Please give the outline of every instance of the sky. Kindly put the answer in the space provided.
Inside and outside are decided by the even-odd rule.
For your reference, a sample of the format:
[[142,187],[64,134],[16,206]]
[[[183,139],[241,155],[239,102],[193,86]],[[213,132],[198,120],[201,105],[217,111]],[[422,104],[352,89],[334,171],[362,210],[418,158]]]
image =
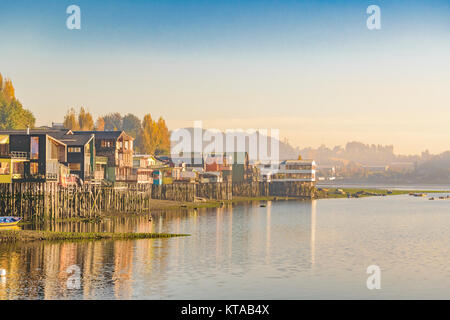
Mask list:
[[[164,117],[170,129],[193,126],[194,121],[203,121],[203,128],[232,129],[280,129],[280,135],[296,147],[345,145],[349,140],[373,144],[392,144],[397,154],[416,154],[427,149],[434,154],[450,149],[450,1],[265,1],[240,1],[230,0],[202,1],[142,0],[124,1],[0,0],[0,72],[13,80],[19,100],[36,115],[38,125],[49,125],[53,122],[61,122],[68,108],[85,106],[95,117],[111,112],[132,113],[141,117],[150,112],[153,118]],[[69,30],[66,26],[66,8],[73,3],[81,8],[81,30]],[[369,30],[366,25],[368,5],[379,5],[381,12],[381,30]]]

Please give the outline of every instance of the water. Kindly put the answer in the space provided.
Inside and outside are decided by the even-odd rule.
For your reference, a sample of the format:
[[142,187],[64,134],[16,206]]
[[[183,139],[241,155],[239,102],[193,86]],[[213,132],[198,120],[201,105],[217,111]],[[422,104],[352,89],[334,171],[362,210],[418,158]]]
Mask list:
[[[47,228],[67,231],[162,232],[189,233],[193,236],[180,238],[118,241],[38,242],[26,244],[0,245],[0,269],[5,269],[8,275],[0,280],[0,299],[291,299],[450,299],[450,200],[434,200],[401,195],[397,196],[350,199],[330,199],[310,201],[269,201],[266,207],[260,207],[258,202],[211,209],[154,214],[152,222],[145,216],[112,218],[97,224],[75,223],[61,223]],[[381,290],[368,290],[366,286],[366,268],[374,264],[381,268]],[[79,266],[81,274],[80,289],[69,289],[67,268],[72,265]]]

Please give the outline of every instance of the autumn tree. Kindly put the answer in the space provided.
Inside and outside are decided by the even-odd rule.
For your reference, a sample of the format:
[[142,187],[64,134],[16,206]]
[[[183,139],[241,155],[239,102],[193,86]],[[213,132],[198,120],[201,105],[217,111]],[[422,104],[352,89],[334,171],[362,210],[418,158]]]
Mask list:
[[6,79],[4,82],[2,89],[3,94],[4,98],[8,101],[11,101],[15,99],[15,90],[11,80],[10,79]]
[[146,114],[142,122],[142,145],[141,147],[143,152],[151,154],[159,154],[168,153],[170,149],[170,143],[169,132],[164,120],[160,117],[157,123],[152,119],[150,114]]
[[80,127],[76,113],[74,108],[72,108],[68,110],[64,118],[64,120],[63,124],[65,128],[72,130],[79,130],[80,128]]
[[30,127],[34,127],[35,123],[35,118],[31,112],[23,107],[19,100],[16,99],[15,94],[15,90],[11,80],[7,78],[5,80],[0,73],[0,129],[3,130],[20,129],[24,129],[29,126]]
[[94,129],[94,123],[92,115],[88,112],[82,107],[81,108],[78,117],[78,123],[81,131],[89,131]]
[[169,131],[166,124],[164,118],[160,117],[157,122],[156,127],[158,131],[158,139],[159,137],[158,145],[156,151],[157,154],[168,154],[170,151],[170,138]]
[[103,118],[104,117],[98,117],[95,125],[95,130],[100,131],[104,131],[105,129],[105,122]]
[[154,122],[152,119],[150,114],[148,114],[144,116],[142,123],[142,145],[141,147],[143,152],[149,154],[154,154],[155,150],[156,150],[156,146],[154,134]]

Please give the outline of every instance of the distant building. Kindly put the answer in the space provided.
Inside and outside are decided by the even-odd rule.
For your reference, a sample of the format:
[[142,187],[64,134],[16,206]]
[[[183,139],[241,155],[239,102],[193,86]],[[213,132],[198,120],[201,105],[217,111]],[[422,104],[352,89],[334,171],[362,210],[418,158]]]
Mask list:
[[414,162],[393,162],[391,163],[390,163],[387,169],[390,171],[403,173],[410,172],[414,171],[416,166]]
[[[211,173],[214,175],[218,176],[217,180],[221,182],[225,182],[227,181],[231,182],[232,178],[232,168],[231,161],[232,159],[229,155],[228,157],[224,154],[212,154],[205,157],[205,173]],[[213,178],[209,180],[214,180],[214,178]]]
[[232,183],[237,183],[248,182],[253,181],[255,177],[254,177],[252,168],[249,163],[249,156],[247,152],[232,152],[224,154],[229,158],[232,169]]
[[327,180],[335,180],[336,178],[336,167],[333,165],[317,165],[316,172],[316,180],[322,181]]
[[312,183],[316,182],[316,164],[314,160],[285,160],[280,163],[278,169],[273,170],[270,176],[270,181],[289,181],[312,182]]
[[386,165],[377,165],[379,166],[371,165],[364,165],[363,168],[366,172],[370,174],[371,173],[383,173],[387,171],[388,170],[388,166]]
[[187,153],[176,156],[172,156],[171,158],[171,162],[176,166],[181,166],[183,163],[187,168],[191,167],[200,168],[204,168],[205,162],[204,163],[204,158],[202,153],[198,153],[192,152],[191,153]]

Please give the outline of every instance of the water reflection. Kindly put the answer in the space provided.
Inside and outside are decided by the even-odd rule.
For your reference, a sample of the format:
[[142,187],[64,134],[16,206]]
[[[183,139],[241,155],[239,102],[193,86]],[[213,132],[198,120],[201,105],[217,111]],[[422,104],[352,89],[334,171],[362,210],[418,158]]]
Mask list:
[[[408,294],[401,276],[413,265],[416,271],[407,277],[417,280],[422,290],[426,287],[421,276],[433,269],[433,274],[425,277],[434,281],[433,285],[444,286],[450,274],[447,264],[449,239],[442,234],[448,234],[450,222],[447,214],[450,202],[432,202],[422,199],[394,198],[349,200],[345,199],[303,202],[291,201],[268,201],[266,207],[260,207],[258,202],[204,209],[153,213],[151,222],[148,215],[120,216],[108,218],[96,223],[71,222],[50,224],[38,227],[47,230],[89,232],[159,232],[190,233],[190,237],[125,241],[97,241],[41,242],[0,245],[0,269],[6,269],[7,277],[0,282],[0,299],[126,299],[147,298],[151,299],[180,298],[276,298],[347,297],[365,297],[369,294],[365,288],[365,268],[375,262],[390,271],[382,277],[397,283],[383,293],[398,297],[399,293]],[[65,271],[72,265],[79,266],[81,273],[81,289],[68,289],[67,284],[70,274]]]

